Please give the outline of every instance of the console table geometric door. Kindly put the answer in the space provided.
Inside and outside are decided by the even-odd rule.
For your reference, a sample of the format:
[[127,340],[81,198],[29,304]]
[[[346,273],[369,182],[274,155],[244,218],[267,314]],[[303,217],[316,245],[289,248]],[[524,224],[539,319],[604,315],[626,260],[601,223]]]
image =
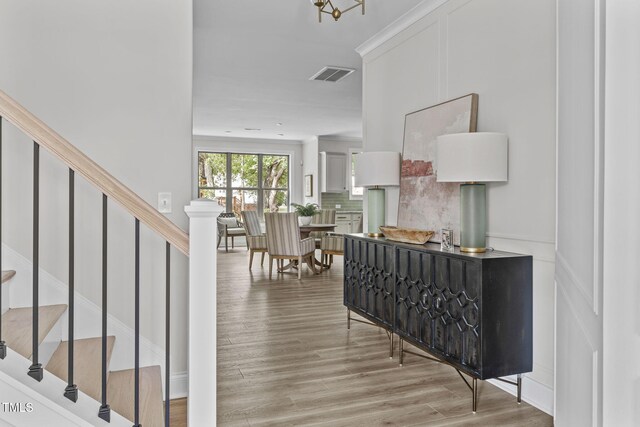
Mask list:
[[[460,373],[472,392],[472,411],[477,409],[477,381],[494,378],[517,385],[518,402],[521,395],[521,374],[532,370],[532,256],[495,251],[478,254],[450,253],[440,251],[440,244],[412,245],[359,235],[346,235],[344,257],[344,303],[348,310],[357,313],[372,323],[400,336],[400,365],[403,361],[403,352],[425,357],[402,348],[404,340],[433,356],[428,358],[451,365]],[[507,381],[500,377],[518,375],[517,382]],[[462,374],[471,376],[471,384]]]

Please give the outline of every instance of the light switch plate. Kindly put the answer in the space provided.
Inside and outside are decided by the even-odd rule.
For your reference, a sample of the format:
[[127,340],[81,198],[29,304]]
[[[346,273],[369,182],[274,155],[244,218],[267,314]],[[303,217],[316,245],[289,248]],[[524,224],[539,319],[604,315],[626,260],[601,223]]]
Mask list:
[[335,207],[337,209],[341,208],[341,204],[336,204]]
[[160,192],[162,193],[158,193],[158,211],[161,213],[171,213],[172,211],[172,196],[170,192]]

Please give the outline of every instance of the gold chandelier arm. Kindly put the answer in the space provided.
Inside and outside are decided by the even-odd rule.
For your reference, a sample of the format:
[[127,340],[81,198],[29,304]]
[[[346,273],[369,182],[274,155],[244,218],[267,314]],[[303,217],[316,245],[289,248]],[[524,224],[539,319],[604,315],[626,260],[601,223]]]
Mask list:
[[364,1],[366,0],[355,0],[356,4],[350,7],[343,10],[342,9],[342,13],[344,13],[360,6],[362,6],[362,13],[364,16],[364,9],[365,5]]

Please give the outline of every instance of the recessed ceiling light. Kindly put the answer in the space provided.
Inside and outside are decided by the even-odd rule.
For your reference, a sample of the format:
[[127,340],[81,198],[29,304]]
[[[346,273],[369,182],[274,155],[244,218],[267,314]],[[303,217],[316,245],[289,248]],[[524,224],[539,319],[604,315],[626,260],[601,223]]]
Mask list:
[[280,136],[284,136],[284,134],[282,133],[280,133],[276,135]]
[[280,122],[279,122],[275,124],[278,126],[282,126],[284,124]]
[[228,130],[226,131],[224,132],[226,133],[230,133],[233,131]]
[[261,129],[259,128],[244,128],[244,130],[249,131],[261,131]]

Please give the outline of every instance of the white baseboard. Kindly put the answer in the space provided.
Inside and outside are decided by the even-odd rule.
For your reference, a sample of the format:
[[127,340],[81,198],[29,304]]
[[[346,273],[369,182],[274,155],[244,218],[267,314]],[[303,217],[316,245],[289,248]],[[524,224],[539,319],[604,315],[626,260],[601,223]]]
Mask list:
[[[554,410],[553,406],[554,400],[553,390],[547,386],[540,383],[524,375],[523,377],[522,392],[522,400],[539,409],[553,416]],[[517,395],[517,390],[515,386],[503,382],[492,378],[489,382],[499,388],[515,396]],[[505,378],[514,381],[516,381],[516,377],[507,377]]]
[[182,372],[180,373],[176,373],[171,375],[170,382],[170,398],[172,399],[183,398],[188,396],[188,372]]

